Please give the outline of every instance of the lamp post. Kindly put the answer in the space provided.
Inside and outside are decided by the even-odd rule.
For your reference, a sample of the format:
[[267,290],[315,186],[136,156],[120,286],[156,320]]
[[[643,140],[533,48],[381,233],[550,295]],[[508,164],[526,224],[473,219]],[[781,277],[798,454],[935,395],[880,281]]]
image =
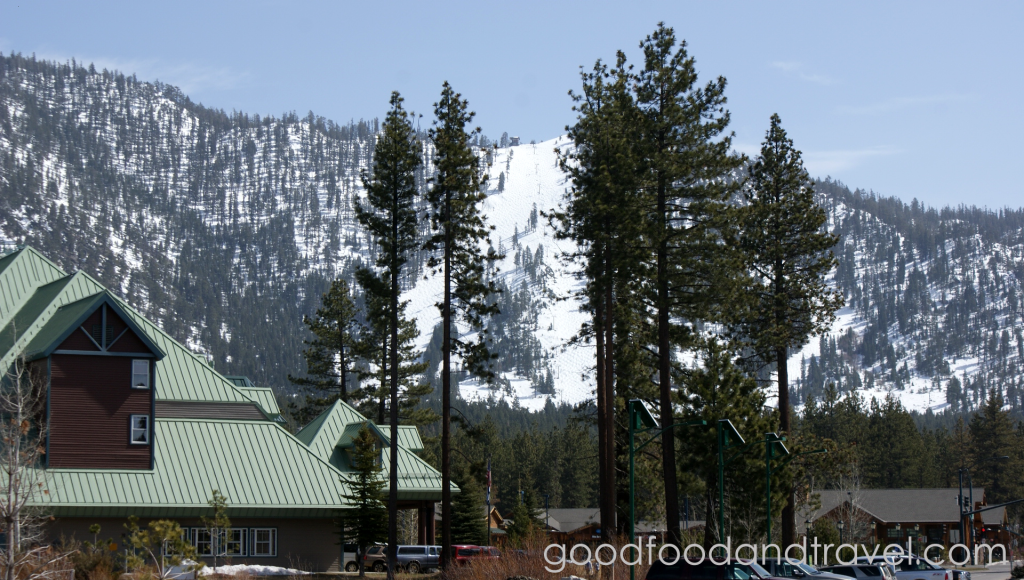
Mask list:
[[876,523],[873,519],[870,524],[872,540],[872,546],[874,546],[876,542],[877,537],[876,530]]
[[[786,437],[780,437],[774,432],[765,434],[764,441],[765,445],[766,501],[766,521],[767,541],[771,544],[772,530],[771,499],[771,489],[770,484],[772,474],[780,470],[796,457],[813,454],[828,453],[825,448],[795,454],[791,454],[784,444]],[[771,465],[771,460],[780,457],[786,457],[774,469]]]
[[840,544],[844,544],[844,539],[843,534],[845,526],[843,521],[844,520],[840,519],[837,524],[838,530],[839,530],[840,540]]
[[[995,456],[979,460],[966,467],[960,467],[958,471],[959,493],[958,497],[959,519],[959,528],[960,542],[967,546],[969,558],[973,556],[971,556],[973,544],[973,535],[974,527],[972,521],[969,535],[965,529],[964,517],[965,511],[970,511],[974,509],[973,494],[973,485],[970,478],[969,470],[980,464],[992,461],[1006,460],[1010,458],[1005,455],[1003,456]],[[963,492],[963,477],[966,472],[969,484],[969,510],[964,510],[965,498]]]
[[[630,543],[635,543],[635,454],[648,444],[667,431],[668,436],[672,436],[672,430],[676,427],[699,426],[706,426],[707,422],[703,420],[698,420],[673,424],[660,430],[658,423],[642,401],[638,399],[630,399],[628,405],[629,423],[628,427],[629,447],[629,523],[628,527]],[[656,433],[637,447],[635,443],[635,437],[637,433],[644,433],[658,429]],[[630,580],[635,580],[635,565],[630,565]]]
[[[724,523],[724,469],[726,465],[735,459],[748,447],[752,444],[745,444],[744,440],[729,419],[720,419],[717,423],[718,474],[719,500],[719,542],[724,545],[725,540]],[[736,454],[726,460],[724,455],[726,450],[739,448]]]
[[[808,543],[810,543],[810,537],[812,522],[809,518],[805,520],[805,537]],[[809,563],[814,564],[813,557]]]

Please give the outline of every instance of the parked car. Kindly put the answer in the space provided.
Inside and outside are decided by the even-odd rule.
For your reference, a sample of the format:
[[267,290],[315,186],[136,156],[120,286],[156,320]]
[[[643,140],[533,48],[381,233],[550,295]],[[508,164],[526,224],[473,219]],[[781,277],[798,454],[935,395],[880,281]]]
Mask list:
[[809,564],[802,562],[790,562],[784,559],[764,559],[761,565],[775,577],[790,578],[805,578],[808,580],[851,580],[849,577],[820,570]]
[[665,564],[660,559],[654,561],[647,573],[646,580],[768,580],[774,578],[767,570],[755,562],[749,564],[736,561],[730,561],[717,564],[708,559],[696,564],[690,564],[681,558],[674,564]]
[[363,557],[363,567],[368,570],[372,570],[376,572],[385,572],[387,567],[385,546],[381,545],[369,546]]
[[345,571],[350,572],[354,572],[358,571],[358,557],[356,544],[345,543],[344,545],[342,554],[343,558],[342,566]]
[[397,563],[399,568],[414,574],[433,569],[436,569],[439,565],[440,546],[412,545],[402,545],[398,547],[397,556]]
[[481,547],[474,545],[455,545],[451,546],[452,554],[451,560],[453,564],[460,565],[467,565],[471,560],[479,558],[481,554]]
[[860,557],[857,562],[878,562],[883,561],[892,566],[897,580],[955,580],[953,570],[939,567],[932,564],[922,558],[912,555],[908,557],[898,555],[892,556]]
[[837,565],[823,566],[819,568],[820,570],[860,580],[897,580],[891,565],[881,562],[873,563],[859,563],[851,565]]

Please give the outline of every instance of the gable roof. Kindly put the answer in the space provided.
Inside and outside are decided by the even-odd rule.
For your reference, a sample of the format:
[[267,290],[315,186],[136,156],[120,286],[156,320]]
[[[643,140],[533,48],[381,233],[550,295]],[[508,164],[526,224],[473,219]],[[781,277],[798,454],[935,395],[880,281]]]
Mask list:
[[109,292],[105,290],[99,293],[70,304],[60,306],[27,345],[24,351],[27,358],[33,360],[49,356],[69,335],[80,327],[91,314],[104,305],[113,310],[125,323],[128,327],[158,359],[164,358],[164,352],[155,344],[148,337],[132,320]]
[[[351,468],[345,450],[363,424],[367,424],[385,442],[389,442],[388,429],[378,427],[349,405],[338,400],[297,434],[297,438],[307,444],[312,451],[343,472],[351,472]],[[440,499],[441,487],[440,473],[412,451],[402,445],[402,435],[400,431],[399,438],[398,470],[399,498],[405,500]],[[383,477],[389,477],[390,448],[385,447],[382,452]],[[459,493],[458,487],[453,482],[452,493]]]
[[[808,519],[814,520],[851,501],[856,508],[865,512],[881,522],[943,523],[958,522],[957,497],[959,493],[958,488],[927,488],[925,489],[860,489],[848,494],[846,490],[814,490],[820,497],[821,509],[808,512]],[[1005,514],[1005,508],[999,508],[980,513],[984,524],[995,525],[1002,522]],[[972,494],[976,501],[983,501],[985,488],[975,487]],[[965,488],[964,495],[968,496],[972,490]]]

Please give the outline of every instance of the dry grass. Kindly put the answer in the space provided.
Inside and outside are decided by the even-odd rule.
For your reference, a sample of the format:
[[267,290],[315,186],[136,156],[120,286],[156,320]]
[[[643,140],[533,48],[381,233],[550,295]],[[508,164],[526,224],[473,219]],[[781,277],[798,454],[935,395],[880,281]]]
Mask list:
[[[594,570],[588,571],[584,566],[567,563],[561,572],[548,572],[548,567],[556,570],[561,566],[552,566],[544,560],[544,551],[550,543],[543,537],[538,537],[524,543],[521,548],[526,554],[519,554],[512,548],[503,549],[502,558],[491,560],[477,560],[467,565],[454,567],[444,574],[445,580],[505,580],[515,577],[525,577],[541,580],[549,580],[575,576],[590,580],[629,580],[629,567],[619,562],[613,566],[602,566],[599,571]],[[636,580],[643,580],[649,566],[645,564],[638,564],[636,568]],[[620,547],[629,542],[624,538],[620,538],[613,542],[617,555]],[[601,554],[603,560],[608,561],[612,555],[606,547]],[[558,558],[559,552],[552,549],[549,553],[552,559]],[[577,550],[576,557],[582,558],[583,550]],[[572,546],[566,546],[567,551]]]

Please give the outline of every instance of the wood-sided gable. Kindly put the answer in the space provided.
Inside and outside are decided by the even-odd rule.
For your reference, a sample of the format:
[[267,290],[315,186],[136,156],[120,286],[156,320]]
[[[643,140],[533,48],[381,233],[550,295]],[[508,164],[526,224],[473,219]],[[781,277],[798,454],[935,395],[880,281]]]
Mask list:
[[94,355],[162,359],[165,354],[133,321],[107,292],[105,291],[64,306],[57,310],[26,349],[30,359],[44,358],[54,354]]

